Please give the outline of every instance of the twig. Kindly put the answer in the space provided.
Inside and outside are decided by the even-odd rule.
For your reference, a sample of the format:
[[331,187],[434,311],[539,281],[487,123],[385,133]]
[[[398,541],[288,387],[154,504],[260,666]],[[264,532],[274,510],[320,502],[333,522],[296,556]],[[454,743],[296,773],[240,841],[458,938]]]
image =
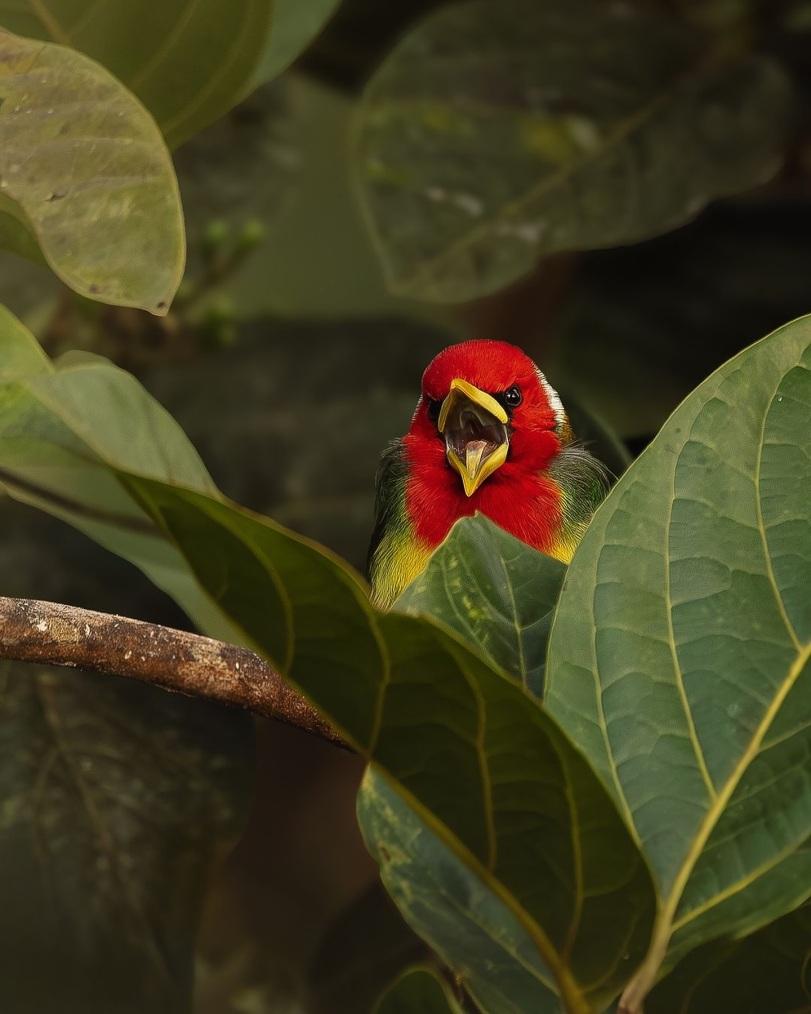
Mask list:
[[337,734],[304,699],[287,686],[272,667],[252,651],[196,634],[128,618],[45,601],[0,597],[0,659],[71,667],[138,679],[165,689],[248,709],[259,715],[279,719],[336,744],[344,745]]

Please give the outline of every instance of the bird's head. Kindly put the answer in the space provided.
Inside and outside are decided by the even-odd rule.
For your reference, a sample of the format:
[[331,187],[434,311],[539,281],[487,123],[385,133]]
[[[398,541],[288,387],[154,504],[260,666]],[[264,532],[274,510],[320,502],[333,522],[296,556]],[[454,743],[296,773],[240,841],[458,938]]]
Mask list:
[[443,452],[449,465],[458,473],[465,495],[470,498],[495,472],[505,477],[511,474],[543,471],[570,436],[569,424],[560,399],[533,361],[520,349],[506,342],[490,340],[471,340],[448,347],[435,357],[423,374],[421,396],[408,434],[414,448],[434,457]]

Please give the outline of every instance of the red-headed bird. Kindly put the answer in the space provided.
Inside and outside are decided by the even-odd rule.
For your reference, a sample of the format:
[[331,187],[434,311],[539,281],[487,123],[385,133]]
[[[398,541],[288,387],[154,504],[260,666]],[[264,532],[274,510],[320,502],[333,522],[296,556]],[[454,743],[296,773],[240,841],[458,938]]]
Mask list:
[[424,569],[431,555],[458,519],[480,512],[513,535],[546,554],[568,563],[607,489],[606,470],[587,450],[576,444],[561,400],[534,362],[521,349],[502,341],[472,340],[448,347],[434,358],[423,374],[421,394],[408,433],[385,450],[377,476],[376,523],[367,560],[374,602],[387,609],[407,585]]

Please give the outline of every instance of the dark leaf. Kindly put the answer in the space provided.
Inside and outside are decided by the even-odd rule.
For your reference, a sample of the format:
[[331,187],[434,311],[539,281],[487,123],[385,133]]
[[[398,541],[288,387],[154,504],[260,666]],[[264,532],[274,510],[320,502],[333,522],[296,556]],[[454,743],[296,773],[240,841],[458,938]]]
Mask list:
[[384,985],[389,982],[405,967],[427,955],[428,948],[408,927],[379,883],[375,883],[344,911],[330,928],[319,945],[309,976],[313,991],[313,1014],[355,1014],[359,1010],[371,1010]]
[[807,904],[742,940],[719,940],[703,946],[688,955],[654,990],[645,1006],[651,1014],[715,1014],[726,1009],[741,1014],[797,1014],[811,1010],[811,904]]
[[180,1014],[191,1011],[194,944],[202,905],[213,867],[237,837],[246,814],[252,738],[247,717],[121,680],[20,666],[3,670],[0,766],[3,782],[0,821],[0,885],[4,901],[0,925],[0,1002],[5,1011],[45,1014]]
[[429,968],[414,967],[404,972],[386,991],[374,1009],[374,1014],[463,1014],[447,984]]
[[498,290],[530,270],[540,256],[557,251],[595,248],[636,241],[672,229],[693,217],[711,198],[746,189],[770,177],[778,167],[786,122],[789,88],[778,66],[761,58],[725,59],[684,23],[625,4],[608,4],[593,0],[510,0],[497,4],[476,0],[444,7],[406,35],[373,77],[365,93],[354,158],[362,195],[392,292],[425,300],[459,303]]

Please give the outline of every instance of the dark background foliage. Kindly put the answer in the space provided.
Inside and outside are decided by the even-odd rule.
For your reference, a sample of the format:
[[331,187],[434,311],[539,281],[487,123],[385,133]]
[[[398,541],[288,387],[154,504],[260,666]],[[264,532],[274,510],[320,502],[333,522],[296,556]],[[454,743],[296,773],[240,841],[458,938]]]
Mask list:
[[[191,260],[178,311],[166,321],[79,302],[45,272],[4,253],[0,262],[0,300],[32,326],[52,354],[81,344],[128,366],[183,425],[224,493],[324,542],[361,567],[371,522],[374,470],[382,446],[407,428],[423,366],[448,341],[465,336],[501,337],[523,345],[562,390],[607,423],[637,454],[683,396],[720,363],[773,328],[809,309],[811,209],[811,4],[798,2],[646,0],[701,32],[721,25],[749,35],[788,66],[797,92],[784,168],[769,182],[740,196],[714,202],[693,221],[666,235],[628,247],[548,256],[529,275],[494,294],[462,304],[437,306],[389,296],[345,166],[349,117],[366,82],[401,34],[441,2],[347,0],[293,66],[177,151],[177,165],[188,221]],[[125,917],[144,924],[110,945],[109,971],[138,968],[145,998],[134,996],[132,1010],[149,1009],[149,981],[174,960],[171,945],[193,946],[187,923],[202,905],[195,1014],[358,1011],[423,946],[400,930],[399,917],[375,884],[376,871],[360,840],[353,811],[361,761],[294,730],[264,721],[256,725],[254,774],[251,720],[243,716],[88,676],[4,671],[3,730],[22,724],[31,738],[31,756],[21,757],[0,739],[5,780],[34,782],[39,810],[15,809],[13,793],[3,802],[0,847],[4,905],[0,938],[47,951],[74,969],[100,946],[96,920],[119,917],[91,912],[82,899],[12,893],[11,884],[28,870],[29,823],[41,827],[55,849],[85,850],[78,860],[95,879],[113,853],[145,866],[146,897],[132,900]],[[0,549],[4,595],[33,595],[179,625],[186,622],[176,607],[130,567],[58,523],[2,499]],[[84,843],[69,822],[99,796],[115,794],[122,765],[137,771],[165,846],[159,855],[146,854],[124,801]],[[165,909],[162,884],[195,862],[214,862],[243,828],[241,839],[218,868],[213,891],[177,914]],[[21,965],[20,988],[32,1011],[72,1011],[69,983],[57,1006],[49,1006],[36,971]],[[64,910],[83,909],[86,939],[68,939],[58,924]],[[165,763],[138,748],[137,736],[157,727],[166,751]],[[75,777],[54,780],[48,771],[54,749],[71,758]],[[136,717],[123,738],[113,732],[121,708]],[[32,906],[54,911],[54,924],[23,918]],[[103,980],[94,999],[99,1011],[113,1009]],[[48,711],[58,697],[64,718],[55,730]]]

